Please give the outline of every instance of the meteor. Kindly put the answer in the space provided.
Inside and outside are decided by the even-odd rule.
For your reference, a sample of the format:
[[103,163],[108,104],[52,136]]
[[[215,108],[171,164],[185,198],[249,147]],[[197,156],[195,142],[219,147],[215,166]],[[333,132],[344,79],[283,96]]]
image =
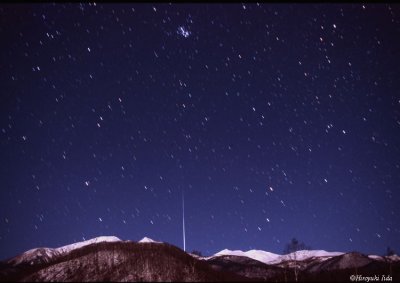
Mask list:
[[186,251],[186,247],[185,230],[185,222],[184,205],[184,193],[182,190],[182,214],[183,218],[182,221],[183,227],[182,225],[183,229],[183,245],[184,251]]

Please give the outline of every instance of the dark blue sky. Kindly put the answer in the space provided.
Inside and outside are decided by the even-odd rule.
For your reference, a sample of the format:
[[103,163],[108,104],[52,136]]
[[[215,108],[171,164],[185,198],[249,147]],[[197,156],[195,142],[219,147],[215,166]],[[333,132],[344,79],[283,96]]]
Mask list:
[[280,253],[293,236],[315,249],[383,254],[389,246],[399,253],[400,225],[400,6],[393,4],[236,4],[49,4],[0,4],[0,85],[0,258],[4,259],[38,246],[56,247],[101,235],[114,235],[126,240],[138,240],[145,236],[182,247],[181,193],[185,191],[187,250],[198,250],[207,256],[225,248],[246,250],[255,248]]

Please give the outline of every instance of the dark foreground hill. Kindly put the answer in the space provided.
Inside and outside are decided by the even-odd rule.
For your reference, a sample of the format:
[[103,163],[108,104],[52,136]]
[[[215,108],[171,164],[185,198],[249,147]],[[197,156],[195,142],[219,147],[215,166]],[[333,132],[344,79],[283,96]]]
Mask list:
[[[359,276],[356,281],[366,282],[366,277],[375,278],[368,281],[389,281],[398,282],[400,279],[400,262],[396,257],[394,261],[390,258],[382,257],[378,259],[374,259],[359,253],[352,252],[327,259],[322,259],[317,257],[299,261],[290,260],[281,262],[278,264],[267,264],[242,256],[227,256],[211,257],[208,261],[215,270],[228,271],[250,278],[260,281],[275,282],[295,282],[296,278],[294,268],[297,267],[297,281],[302,282],[351,282],[351,276]],[[378,275],[379,280],[375,279]]]
[[10,261],[2,264],[0,275],[1,281],[32,281],[36,282],[53,281],[147,281],[247,281],[247,278],[229,272],[213,270],[207,262],[195,258],[174,246],[168,244],[124,242],[106,242],[96,243],[73,250],[65,254],[57,255],[45,261],[36,263],[24,262],[14,265]]

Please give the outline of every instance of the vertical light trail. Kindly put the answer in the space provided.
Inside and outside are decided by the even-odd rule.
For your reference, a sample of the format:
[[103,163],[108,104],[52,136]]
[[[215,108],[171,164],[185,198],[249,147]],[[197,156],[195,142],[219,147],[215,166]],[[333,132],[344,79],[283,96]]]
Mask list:
[[182,208],[183,224],[183,246],[185,252],[186,250],[186,246],[185,231],[185,220],[184,205],[184,193],[182,190]]

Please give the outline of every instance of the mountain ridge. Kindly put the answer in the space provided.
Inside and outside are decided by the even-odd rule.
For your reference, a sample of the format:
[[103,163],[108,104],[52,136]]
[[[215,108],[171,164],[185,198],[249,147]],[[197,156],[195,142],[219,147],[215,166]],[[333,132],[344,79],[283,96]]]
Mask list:
[[293,270],[298,270],[300,279],[308,281],[319,280],[337,281],[349,280],[348,276],[356,271],[368,275],[370,271],[393,275],[400,276],[400,257],[396,255],[383,257],[358,253],[329,252],[322,250],[307,250],[299,251],[295,254],[280,255],[261,250],[252,250],[246,251],[225,249],[209,257],[201,257],[187,253],[178,247],[164,242],[158,242],[146,237],[138,241],[125,241],[113,236],[101,236],[92,239],[56,248],[41,248],[31,249],[6,261],[2,261],[0,267],[0,281],[153,281],[275,281],[279,282],[295,280]]

